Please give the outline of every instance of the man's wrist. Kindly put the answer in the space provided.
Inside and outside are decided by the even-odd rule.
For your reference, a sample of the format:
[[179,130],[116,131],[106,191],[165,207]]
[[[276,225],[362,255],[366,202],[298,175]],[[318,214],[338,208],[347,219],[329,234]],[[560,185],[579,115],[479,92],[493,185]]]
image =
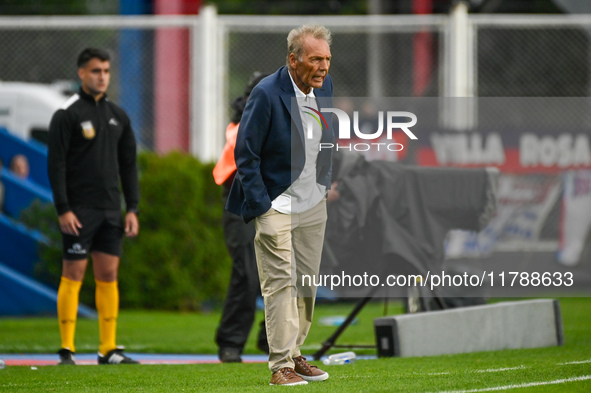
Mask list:
[[133,213],[137,216],[139,216],[139,209],[135,208],[132,208],[127,210],[127,213]]
[[60,216],[70,211],[72,211],[71,210],[70,206],[66,203],[62,203],[55,205],[55,206],[58,216]]

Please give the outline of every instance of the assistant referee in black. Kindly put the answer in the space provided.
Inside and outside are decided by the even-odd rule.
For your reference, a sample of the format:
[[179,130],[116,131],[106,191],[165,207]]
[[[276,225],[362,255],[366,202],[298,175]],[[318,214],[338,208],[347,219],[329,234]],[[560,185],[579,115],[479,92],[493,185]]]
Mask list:
[[[122,348],[116,346],[116,328],[119,306],[119,296],[117,276],[121,253],[123,233],[132,238],[139,233],[138,209],[139,190],[136,160],[136,144],[129,118],[123,110],[108,99],[106,93],[110,80],[110,55],[104,49],[88,48],[80,53],[77,63],[81,87],[52,117],[49,133],[48,171],[63,240],[62,278],[59,285],[57,306],[61,339],[60,364],[75,364],[75,350],[74,339],[80,290],[88,262],[88,255],[92,255],[94,276],[96,284],[96,307],[98,312],[100,343],[98,353],[98,364],[131,364],[137,362],[124,355]],[[125,197],[127,211],[124,220],[121,214],[120,183]]]

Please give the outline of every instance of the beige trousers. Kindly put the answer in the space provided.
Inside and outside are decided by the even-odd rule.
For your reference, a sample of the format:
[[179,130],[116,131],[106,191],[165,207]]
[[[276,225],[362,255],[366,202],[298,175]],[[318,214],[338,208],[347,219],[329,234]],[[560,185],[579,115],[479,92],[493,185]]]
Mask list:
[[269,368],[273,373],[284,367],[294,367],[293,358],[301,355],[300,348],[309,332],[312,320],[316,293],[316,287],[310,287],[308,280],[303,288],[301,275],[317,275],[319,270],[327,217],[326,208],[326,200],[322,200],[318,205],[306,212],[297,214],[283,214],[272,209],[255,219],[256,234],[254,243],[262,294],[265,304],[265,312],[267,335],[270,350],[269,361]]

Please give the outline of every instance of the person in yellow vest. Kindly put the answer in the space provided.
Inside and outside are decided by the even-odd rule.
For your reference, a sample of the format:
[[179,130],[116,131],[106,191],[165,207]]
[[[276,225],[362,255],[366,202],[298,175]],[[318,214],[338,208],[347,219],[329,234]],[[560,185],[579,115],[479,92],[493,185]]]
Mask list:
[[[253,241],[255,234],[254,222],[246,223],[238,216],[224,209],[223,218],[223,223],[225,242],[233,262],[231,278],[222,314],[221,320],[216,332],[215,340],[219,348],[219,359],[223,362],[242,362],[241,356],[255,317],[256,301],[260,293],[260,285],[258,275]],[[226,142],[221,155],[213,171],[214,180],[219,185],[223,185],[224,206],[237,169],[234,157],[234,150],[241,116],[251,91],[266,75],[256,71],[251,77],[243,95],[235,99],[232,104],[233,113],[231,121],[226,130]],[[257,347],[264,352],[268,353],[267,337],[263,320],[259,333]]]

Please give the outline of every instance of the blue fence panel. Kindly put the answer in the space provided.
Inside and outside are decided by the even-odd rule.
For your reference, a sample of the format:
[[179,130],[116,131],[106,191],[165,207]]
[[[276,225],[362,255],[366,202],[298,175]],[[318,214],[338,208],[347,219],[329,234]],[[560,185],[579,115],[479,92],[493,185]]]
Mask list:
[[39,260],[38,249],[38,243],[43,243],[48,241],[40,232],[30,230],[22,224],[12,220],[0,213],[0,260],[9,267],[27,276],[32,276],[35,263]]
[[[2,300],[0,303],[0,316],[12,316],[48,314],[55,315],[57,310],[57,291],[23,275],[1,263],[0,264],[0,297]],[[78,315],[83,317],[96,318],[96,312],[88,307],[80,304],[78,310]]]
[[0,180],[4,186],[5,190],[4,203],[4,212],[11,217],[18,219],[21,211],[31,205],[34,200],[38,199],[43,202],[53,203],[53,197],[51,192],[45,188],[38,185],[26,179],[22,179],[4,168],[0,173]]

